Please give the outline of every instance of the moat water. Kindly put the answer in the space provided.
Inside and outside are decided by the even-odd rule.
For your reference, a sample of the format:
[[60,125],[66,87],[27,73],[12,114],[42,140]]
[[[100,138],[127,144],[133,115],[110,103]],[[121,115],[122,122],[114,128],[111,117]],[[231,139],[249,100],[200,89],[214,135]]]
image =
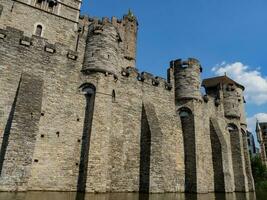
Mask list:
[[37,192],[15,193],[8,193],[4,192],[0,193],[0,200],[267,200],[267,191],[258,191],[255,193],[244,193],[222,194],[201,194],[197,195],[191,194],[185,194],[181,193],[177,194],[149,194],[151,195],[132,193],[124,193],[102,194],[78,194],[70,192]]

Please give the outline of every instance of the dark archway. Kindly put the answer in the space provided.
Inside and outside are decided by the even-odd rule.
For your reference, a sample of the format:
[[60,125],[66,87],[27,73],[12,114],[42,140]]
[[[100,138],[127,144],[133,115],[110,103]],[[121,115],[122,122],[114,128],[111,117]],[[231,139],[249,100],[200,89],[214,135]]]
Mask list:
[[236,125],[231,123],[232,124],[228,124],[227,129],[230,135],[231,149],[232,159],[235,184],[235,191],[237,192],[241,192],[245,191],[245,182],[243,170],[243,165],[242,154],[241,143],[242,137],[238,128]]
[[[95,86],[89,83],[85,83],[87,84],[83,84],[80,88],[81,92],[84,94],[86,101],[85,113],[82,140],[82,144],[81,148],[80,157],[79,171],[77,187],[77,191],[80,192],[84,193],[86,189],[87,175],[88,166],[89,154],[90,144],[91,132],[93,116],[94,108],[95,94],[96,90]],[[77,194],[76,199],[82,199],[81,194]]]
[[140,170],[139,181],[139,192],[144,193],[149,193],[150,179],[150,175],[151,149],[151,132],[148,121],[147,116],[144,105],[143,104],[142,109],[141,126],[140,149],[140,167],[139,172]]
[[40,36],[41,37],[42,36],[43,28],[39,23],[36,27],[35,34],[36,36]]
[[214,127],[211,120],[210,121],[210,135],[212,151],[213,172],[214,174],[214,188],[215,192],[225,192],[225,185],[223,168],[222,149],[222,145]]
[[195,136],[195,132],[194,117],[191,110],[188,108],[184,107],[179,109],[179,114],[181,121],[182,128],[183,134],[184,147],[185,165],[185,192],[196,192],[197,190],[197,182],[196,161],[196,151]]

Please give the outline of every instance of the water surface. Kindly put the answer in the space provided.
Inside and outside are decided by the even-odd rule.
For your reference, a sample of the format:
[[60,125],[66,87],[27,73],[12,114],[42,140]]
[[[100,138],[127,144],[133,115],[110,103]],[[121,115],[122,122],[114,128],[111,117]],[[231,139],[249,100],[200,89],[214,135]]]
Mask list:
[[146,195],[148,194],[128,193],[121,193],[99,194],[79,194],[72,192],[27,192],[23,193],[19,192],[17,193],[9,192],[11,193],[4,192],[0,193],[0,200],[267,200],[267,191],[259,191],[256,193],[241,193],[221,194],[223,193],[217,194],[212,193],[210,194],[197,194],[199,195],[191,194],[176,193],[164,194],[154,194]]

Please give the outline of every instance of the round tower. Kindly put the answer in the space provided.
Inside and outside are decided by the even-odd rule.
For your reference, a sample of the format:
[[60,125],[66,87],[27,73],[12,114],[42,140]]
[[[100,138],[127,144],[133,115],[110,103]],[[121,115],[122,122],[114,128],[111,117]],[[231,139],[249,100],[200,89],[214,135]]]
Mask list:
[[[243,96],[241,92],[240,88],[234,83],[228,83],[223,85],[223,100],[225,117],[232,118],[241,118],[241,114],[243,103],[242,105],[243,97]],[[242,120],[245,121],[245,119]],[[243,123],[245,123],[244,121]]]
[[200,90],[201,80],[200,75],[202,71],[202,68],[199,61],[198,60],[193,58],[189,58],[188,60],[184,61],[180,59],[174,61],[170,64],[174,67],[175,88],[175,93],[176,101],[184,99],[197,99],[202,100],[201,92]]
[[85,74],[93,71],[96,72],[101,72],[105,73],[118,74],[121,70],[119,65],[120,53],[119,49],[120,37],[116,27],[108,20],[109,19],[104,17],[102,21],[98,20],[94,20],[89,26],[85,52],[84,62],[82,70]]

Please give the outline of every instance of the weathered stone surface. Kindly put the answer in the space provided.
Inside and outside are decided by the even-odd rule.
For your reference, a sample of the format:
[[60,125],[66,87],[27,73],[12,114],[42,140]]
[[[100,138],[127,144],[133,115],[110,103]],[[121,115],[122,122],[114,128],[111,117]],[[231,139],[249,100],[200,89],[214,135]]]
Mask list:
[[[254,189],[246,146],[241,135],[241,126],[245,129],[245,115],[242,102],[243,92],[237,88],[234,95],[226,93],[227,84],[209,89],[204,102],[200,89],[200,74],[202,69],[200,63],[195,59],[171,61],[167,80],[145,72],[140,73],[135,69],[137,21],[130,13],[119,20],[113,17],[111,21],[106,18],[99,20],[82,17],[78,20],[79,1],[65,1],[64,3],[75,8],[70,10],[61,5],[62,10],[55,8],[55,13],[25,0],[20,2],[0,0],[3,9],[0,21],[0,141],[1,148],[0,165],[0,191],[47,190],[56,191],[117,192],[135,192],[142,191],[155,193],[168,192],[194,192],[203,193],[217,191],[223,192],[246,191]],[[43,36],[33,36],[35,24],[39,22],[43,24]],[[235,133],[228,132],[227,126],[234,123],[239,131]],[[94,101],[90,98],[93,93]],[[219,104],[214,103],[219,100]]]

